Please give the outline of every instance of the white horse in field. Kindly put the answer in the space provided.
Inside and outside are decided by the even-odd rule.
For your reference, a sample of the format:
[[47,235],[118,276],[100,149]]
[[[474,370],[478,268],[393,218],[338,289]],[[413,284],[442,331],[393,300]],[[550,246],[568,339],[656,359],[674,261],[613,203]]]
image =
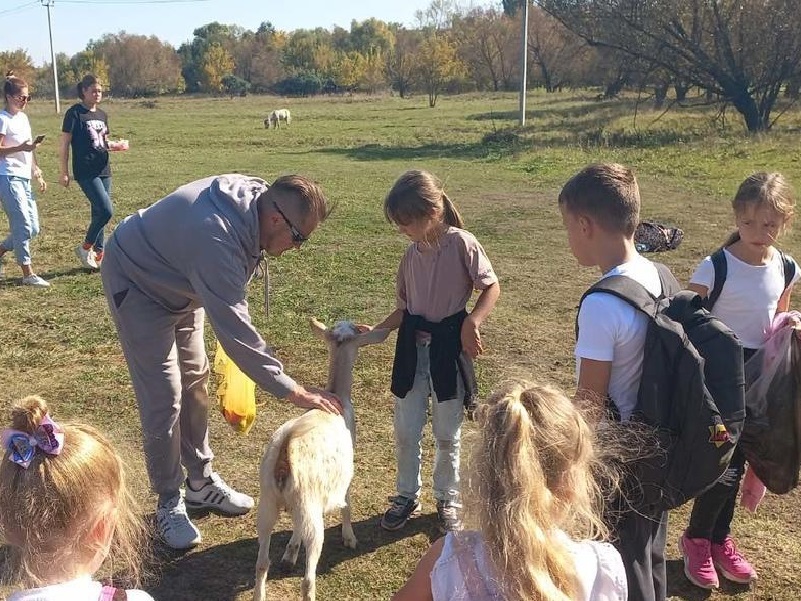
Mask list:
[[288,125],[291,123],[291,115],[289,109],[279,109],[271,112],[264,121],[265,128],[276,127],[274,128],[279,128],[281,119]]

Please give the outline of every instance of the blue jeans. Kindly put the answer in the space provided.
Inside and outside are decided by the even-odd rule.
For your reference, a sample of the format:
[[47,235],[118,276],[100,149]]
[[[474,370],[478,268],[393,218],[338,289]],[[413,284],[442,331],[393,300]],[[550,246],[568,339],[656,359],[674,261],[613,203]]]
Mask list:
[[8,218],[10,227],[10,234],[0,245],[5,250],[14,250],[19,265],[31,265],[30,242],[40,231],[38,209],[32,194],[30,179],[14,176],[0,176],[0,198],[4,210]]
[[394,428],[398,469],[396,483],[398,495],[413,499],[419,499],[422,482],[421,477],[422,437],[431,398],[432,429],[436,447],[433,474],[433,490],[435,499],[454,505],[459,504],[459,475],[461,427],[464,413],[463,396],[463,385],[460,377],[457,384],[457,396],[453,399],[439,402],[433,389],[431,378],[428,345],[418,345],[416,374],[413,386],[404,398],[395,398]]
[[91,210],[91,220],[85,238],[85,243],[90,244],[99,252],[103,251],[104,239],[104,227],[110,220],[113,214],[113,209],[110,196],[111,184],[111,176],[76,180],[80,187],[90,202]]

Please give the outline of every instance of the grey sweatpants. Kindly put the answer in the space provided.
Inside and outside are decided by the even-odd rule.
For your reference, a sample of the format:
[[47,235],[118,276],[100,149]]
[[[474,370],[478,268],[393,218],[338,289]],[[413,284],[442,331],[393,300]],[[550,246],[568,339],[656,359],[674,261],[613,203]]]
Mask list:
[[209,399],[207,389],[209,366],[203,335],[205,313],[203,308],[174,313],[143,294],[126,276],[115,259],[117,248],[113,238],[106,244],[101,272],[104,291],[128,367],[139,408],[146,464],[152,487],[162,500],[177,494],[184,479],[182,463],[191,479],[202,479],[211,475],[213,454],[208,441]]

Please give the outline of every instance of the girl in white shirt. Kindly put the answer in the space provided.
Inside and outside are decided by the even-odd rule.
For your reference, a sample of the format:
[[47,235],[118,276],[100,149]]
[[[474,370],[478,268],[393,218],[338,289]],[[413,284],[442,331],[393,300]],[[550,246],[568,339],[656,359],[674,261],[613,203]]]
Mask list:
[[140,590],[119,590],[93,580],[93,576],[107,559],[112,562],[115,574],[126,568],[131,579],[136,582],[145,543],[144,527],[128,491],[121,458],[102,434],[93,428],[80,424],[57,424],[49,415],[45,400],[30,395],[11,409],[11,427],[4,430],[0,436],[4,453],[0,462],[0,538],[9,550],[4,570],[6,576],[21,589],[10,595],[7,601],[107,601],[122,599],[133,601],[154,601],[150,595]]
[[450,533],[433,544],[403,588],[393,597],[393,601],[431,600],[438,601],[522,601],[536,598],[545,601],[625,601],[627,597],[626,573],[619,553],[609,543],[572,539],[564,532],[569,531],[594,539],[606,532],[601,517],[601,495],[593,474],[601,467],[593,444],[594,433],[575,404],[555,388],[519,381],[508,384],[489,398],[477,411],[480,428],[470,464],[468,486],[473,501],[465,506],[477,530]]
[[[721,248],[726,267],[725,281],[710,311],[733,330],[743,345],[746,362],[764,343],[775,313],[789,310],[792,286],[801,274],[795,261],[778,251],[774,246],[779,235],[787,228],[794,213],[793,192],[781,174],[760,172],[748,177],[740,186],[732,203],[737,229]],[[684,558],[685,573],[689,580],[701,588],[711,589],[719,587],[719,574],[731,581],[746,584],[756,580],[757,572],[737,548],[730,534],[736,499],[745,465],[745,456],[736,447],[729,467],[716,485],[695,500],[688,527],[680,539],[679,546]],[[704,258],[691,278],[688,288],[709,301],[715,287],[715,272],[712,255]],[[794,274],[788,283],[785,279],[785,261]]]

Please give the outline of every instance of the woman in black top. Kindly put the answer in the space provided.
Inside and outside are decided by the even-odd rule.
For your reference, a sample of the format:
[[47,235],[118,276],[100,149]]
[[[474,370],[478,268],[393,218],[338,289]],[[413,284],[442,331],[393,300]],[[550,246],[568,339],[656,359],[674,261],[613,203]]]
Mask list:
[[81,102],[75,104],[66,112],[63,123],[60,150],[60,183],[66,187],[71,183],[68,168],[69,153],[72,148],[72,177],[78,184],[88,199],[91,207],[91,220],[83,243],[76,247],[75,252],[83,266],[90,269],[97,269],[102,261],[104,237],[104,227],[112,217],[113,209],[110,196],[111,174],[109,162],[108,117],[98,106],[102,98],[102,83],[92,74],[86,76],[76,85]]

